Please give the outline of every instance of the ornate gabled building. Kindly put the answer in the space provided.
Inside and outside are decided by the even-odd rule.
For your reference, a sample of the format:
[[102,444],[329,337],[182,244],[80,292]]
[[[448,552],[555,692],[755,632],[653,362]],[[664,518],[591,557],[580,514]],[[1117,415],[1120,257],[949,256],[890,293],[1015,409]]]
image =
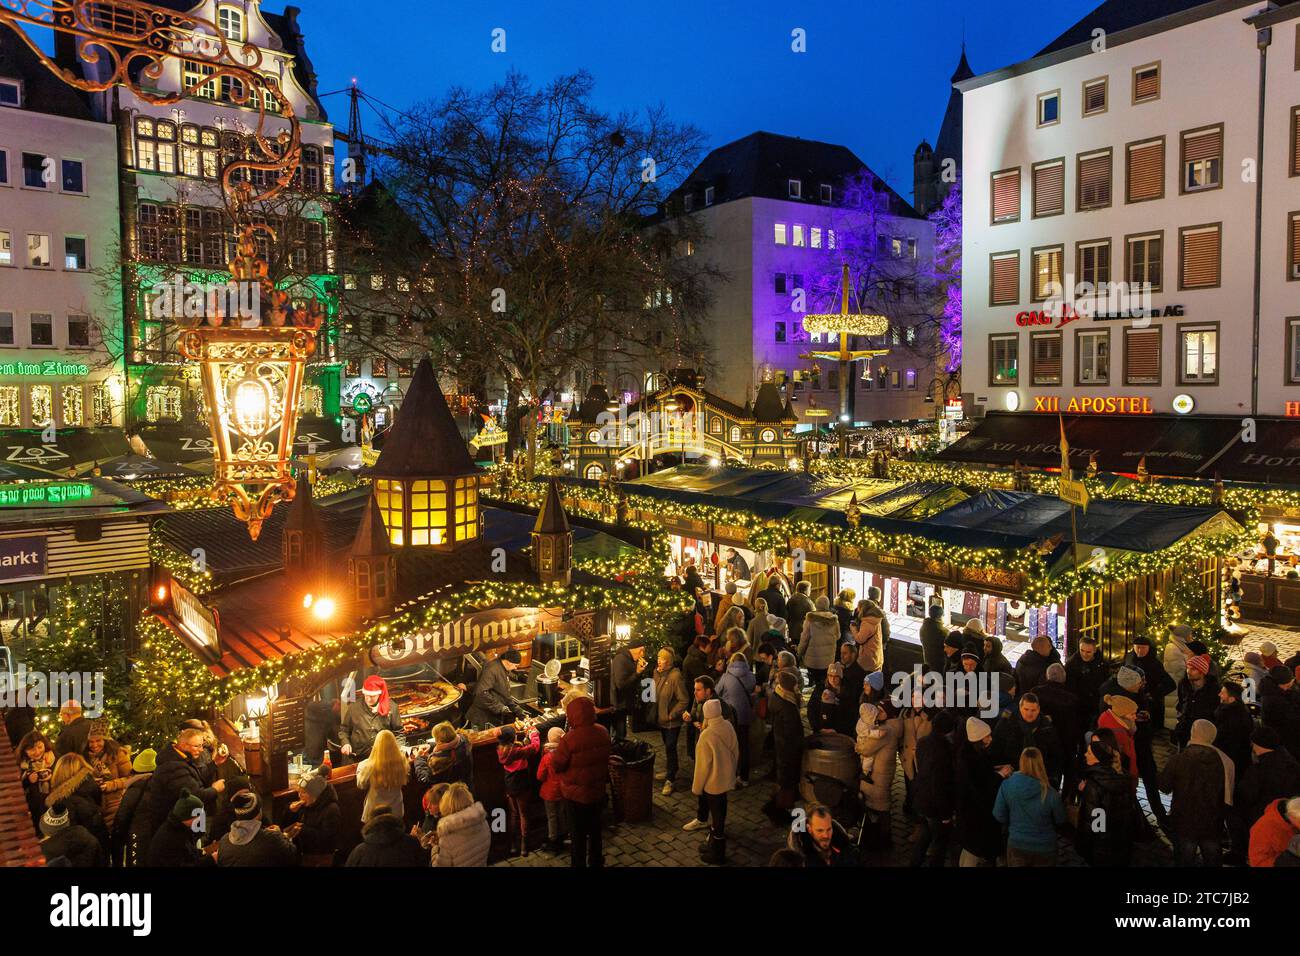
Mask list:
[[702,375],[678,373],[675,382],[628,408],[624,417],[600,385],[591,387],[570,424],[569,456],[576,476],[596,480],[624,475],[633,461],[645,463],[660,457],[699,458],[752,465],[784,465],[797,451],[794,430],[799,418],[773,381],[762,382],[754,399],[742,407],[703,389]]

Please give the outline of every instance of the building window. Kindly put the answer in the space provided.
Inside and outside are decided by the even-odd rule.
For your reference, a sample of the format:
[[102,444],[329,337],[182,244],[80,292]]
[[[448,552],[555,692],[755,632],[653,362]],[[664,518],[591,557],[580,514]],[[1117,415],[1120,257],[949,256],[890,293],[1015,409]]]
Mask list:
[[827,248],[832,250],[836,248],[836,234],[834,229],[827,228]]
[[992,254],[990,261],[990,306],[1018,304],[1019,299],[1019,252]]
[[0,230],[0,266],[13,266],[12,234],[6,230]]
[[1032,168],[1031,179],[1033,217],[1038,218],[1063,214],[1065,210],[1064,171],[1064,159],[1035,164]]
[[137,253],[141,259],[152,261],[180,262],[180,235],[178,211],[175,206],[141,202],[137,211]]
[[820,249],[823,245],[823,231],[821,227],[810,227],[809,233],[810,241],[810,247],[814,249]]
[[774,275],[774,292],[778,294],[786,294],[788,290],[787,287],[787,274],[779,272]]
[[476,476],[455,478],[455,540],[460,541],[472,540],[478,536],[478,482]]
[[21,427],[20,391],[18,386],[8,385],[0,385],[0,426],[7,427]]
[[1134,68],[1132,76],[1133,94],[1133,104],[1155,101],[1160,98],[1160,64],[1156,63]]
[[7,311],[0,311],[0,346],[12,346],[16,344],[13,312]]
[[792,245],[796,247],[805,247],[807,243],[806,236],[806,227],[802,224],[794,224],[792,227]]
[[392,544],[400,546],[405,544],[404,535],[404,510],[403,506],[404,490],[401,481],[378,479],[374,483],[374,492],[376,503],[379,509]]
[[1063,262],[1064,246],[1056,246],[1032,250],[1032,277],[1033,289],[1031,301],[1041,301],[1050,298],[1063,296]]
[[46,384],[30,386],[29,393],[30,420],[33,427],[44,427],[54,423],[53,396],[53,386]]
[[204,80],[205,77],[211,77],[215,71],[215,65],[208,63],[203,63],[192,60],[183,60],[182,78],[183,92],[189,95],[210,99],[217,99],[216,84],[212,79]]
[[1057,124],[1060,119],[1060,91],[1056,90],[1038,95],[1037,102],[1037,127],[1042,127]]
[[1077,243],[1076,282],[1090,284],[1094,292],[1103,291],[1105,286],[1111,281],[1111,248],[1110,239]]
[[80,160],[61,160],[62,190],[69,193],[84,194],[85,190],[84,173],[84,166]]
[[8,158],[8,151],[0,147],[0,185],[9,185]]
[[1072,634],[1077,633],[1078,640],[1089,635],[1095,642],[1100,643],[1102,638],[1103,608],[1103,588],[1079,590],[1077,602],[1073,602],[1076,609],[1075,629]]
[[22,152],[23,185],[30,188],[46,189],[46,157],[40,154]]
[[1288,240],[1288,271],[1287,278],[1291,280],[1300,279],[1300,212],[1292,212],[1289,217]]
[[66,426],[72,426],[76,427],[84,425],[83,390],[81,385],[64,385],[61,390],[62,423]]
[[714,203],[715,187],[711,186],[707,186],[704,190],[704,206],[710,206]]
[[34,347],[52,347],[54,343],[53,336],[53,314],[40,312],[30,314],[30,345]]
[[1149,286],[1150,292],[1160,292],[1162,287],[1162,256],[1163,232],[1126,237],[1126,283],[1134,287]]
[[1032,361],[1031,372],[1032,384],[1036,386],[1058,386],[1062,384],[1062,360],[1063,338],[1062,332],[1031,334],[1031,357]]
[[67,343],[70,348],[88,348],[90,344],[90,322],[88,316],[81,314],[69,314],[67,320]]
[[788,244],[787,228],[787,224],[782,222],[778,222],[774,224],[774,241],[776,245],[782,246]]
[[821,184],[819,188],[820,200],[822,203],[829,204],[833,202],[833,187],[829,184]]
[[173,122],[142,117],[137,119],[135,124],[136,138],[136,165],[138,169],[171,174],[176,173],[176,126]]
[[92,417],[91,424],[95,426],[113,425],[113,414],[111,396],[108,386],[101,382],[92,385],[92,401],[91,405]]
[[1109,148],[1091,153],[1079,155],[1077,159],[1078,201],[1078,210],[1082,211],[1106,208],[1111,205],[1112,152]]
[[227,261],[226,250],[227,231],[223,211],[216,209],[189,207],[184,209],[182,237],[183,262],[190,264],[220,267]]
[[1076,385],[1105,385],[1109,383],[1109,331],[1080,331],[1076,336]]
[[375,357],[371,359],[371,377],[385,379],[388,377],[388,364],[386,359],[381,357]]
[[1288,341],[1287,348],[1287,384],[1300,384],[1300,318],[1289,318],[1287,324]]
[[801,181],[797,179],[790,179],[788,182],[788,198],[797,199],[801,198]]
[[80,271],[87,269],[86,245],[86,239],[82,237],[66,236],[65,241],[65,270]]
[[1159,385],[1161,381],[1161,362],[1162,328],[1156,327],[1146,329],[1128,328],[1124,329],[1124,385]]
[[418,480],[411,483],[410,504],[410,514],[411,546],[443,545],[447,543],[447,513],[448,501],[447,482],[443,480]]
[[685,193],[682,198],[683,206],[683,210],[686,214],[692,212],[694,208],[694,196],[690,193]]
[[50,237],[45,234],[27,234],[27,241],[28,250],[27,265],[33,268],[50,268],[52,264],[51,260]]
[[1300,176],[1300,105],[1291,109],[1291,141],[1290,176]]
[[0,79],[0,106],[11,107],[17,107],[21,106],[21,86],[16,80]]
[[345,376],[353,378],[361,376],[361,364],[359,360],[353,359],[349,359],[345,364]]
[[1133,203],[1163,198],[1164,192],[1163,170],[1165,141],[1163,136],[1149,141],[1129,144],[1127,148],[1126,185],[1126,202]]
[[990,386],[1018,385],[1018,335],[990,335],[989,340]]
[[1104,77],[1084,82],[1082,89],[1082,115],[1086,117],[1106,113],[1108,105],[1108,78]]
[[1222,184],[1223,128],[1221,124],[1215,127],[1182,133],[1182,161],[1183,175],[1181,187],[1183,193],[1219,188]]
[[1018,221],[1020,217],[1020,170],[1017,168],[993,173],[991,179],[991,221],[995,224]]
[[1210,226],[1188,227],[1180,229],[1180,276],[1179,289],[1218,288],[1220,281],[1221,225],[1215,224]]
[[243,12],[232,7],[224,6],[218,8],[218,28],[225,38],[232,41],[242,42],[245,38]]
[[168,421],[179,422],[182,416],[182,401],[180,386],[153,385],[146,389],[146,419],[150,422]]
[[774,339],[777,344],[784,344],[787,340],[787,324],[783,321],[777,321],[774,325]]
[[1179,329],[1180,377],[1180,384],[1217,384],[1217,340],[1218,332],[1216,327],[1183,327]]

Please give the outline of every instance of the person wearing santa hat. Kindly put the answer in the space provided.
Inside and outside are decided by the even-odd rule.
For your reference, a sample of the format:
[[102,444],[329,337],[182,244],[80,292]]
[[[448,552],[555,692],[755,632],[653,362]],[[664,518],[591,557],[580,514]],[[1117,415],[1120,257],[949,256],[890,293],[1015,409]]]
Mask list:
[[386,682],[375,673],[366,678],[362,686],[362,699],[349,704],[340,724],[341,752],[350,762],[357,762],[369,756],[377,736],[382,730],[388,730],[400,737],[403,732],[398,710],[390,699]]

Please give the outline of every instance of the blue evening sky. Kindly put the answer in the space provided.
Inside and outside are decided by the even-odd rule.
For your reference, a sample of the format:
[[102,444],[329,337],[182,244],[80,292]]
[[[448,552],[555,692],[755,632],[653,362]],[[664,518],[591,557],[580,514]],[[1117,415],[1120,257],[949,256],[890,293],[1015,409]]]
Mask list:
[[[364,91],[397,109],[441,94],[452,85],[485,88],[514,67],[536,82],[583,67],[595,76],[597,105],[608,111],[664,103],[673,118],[696,124],[714,148],[758,129],[845,144],[907,197],[911,196],[912,152],[922,137],[934,142],[948,97],[948,81],[958,60],[964,24],[969,60],[979,74],[1031,56],[1098,4],[1099,0],[803,0],[410,0],[295,0],[322,92],[344,88],[355,77]],[[334,95],[323,101],[334,123],[347,127],[347,97]],[[491,32],[499,27],[506,31],[506,53],[491,53]],[[792,53],[792,29],[806,30],[807,53]],[[363,108],[363,121],[369,133],[378,133],[379,121]],[[283,9],[277,0],[268,0],[267,10]]]

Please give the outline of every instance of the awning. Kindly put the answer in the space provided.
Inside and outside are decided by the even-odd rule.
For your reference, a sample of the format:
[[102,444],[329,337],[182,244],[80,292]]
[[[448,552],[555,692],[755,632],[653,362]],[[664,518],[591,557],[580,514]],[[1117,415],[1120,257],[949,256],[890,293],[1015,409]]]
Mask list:
[[[175,464],[134,454],[130,454],[97,463],[100,475],[114,480],[129,481],[149,479],[198,477],[200,472]],[[94,476],[96,464],[80,473],[79,477]]]
[[213,443],[209,430],[204,426],[189,424],[170,423],[145,425],[136,433],[151,456],[160,461],[184,464],[211,460],[213,453]]
[[38,477],[68,477],[69,468],[78,473],[83,467],[130,453],[126,439],[120,428],[67,428],[56,430],[54,442],[44,442],[45,433],[38,429],[0,431],[0,465],[16,469],[29,468],[42,472]]
[[302,416],[299,420],[295,436],[294,453],[298,456],[331,452],[353,445],[359,444],[360,438],[359,434],[350,442],[343,442],[341,423],[332,417],[314,416]]
[[1243,442],[1241,419],[1234,419],[1239,439],[1216,462],[1213,468],[1223,479],[1248,482],[1300,485],[1300,419],[1268,419],[1256,418],[1255,442]]

